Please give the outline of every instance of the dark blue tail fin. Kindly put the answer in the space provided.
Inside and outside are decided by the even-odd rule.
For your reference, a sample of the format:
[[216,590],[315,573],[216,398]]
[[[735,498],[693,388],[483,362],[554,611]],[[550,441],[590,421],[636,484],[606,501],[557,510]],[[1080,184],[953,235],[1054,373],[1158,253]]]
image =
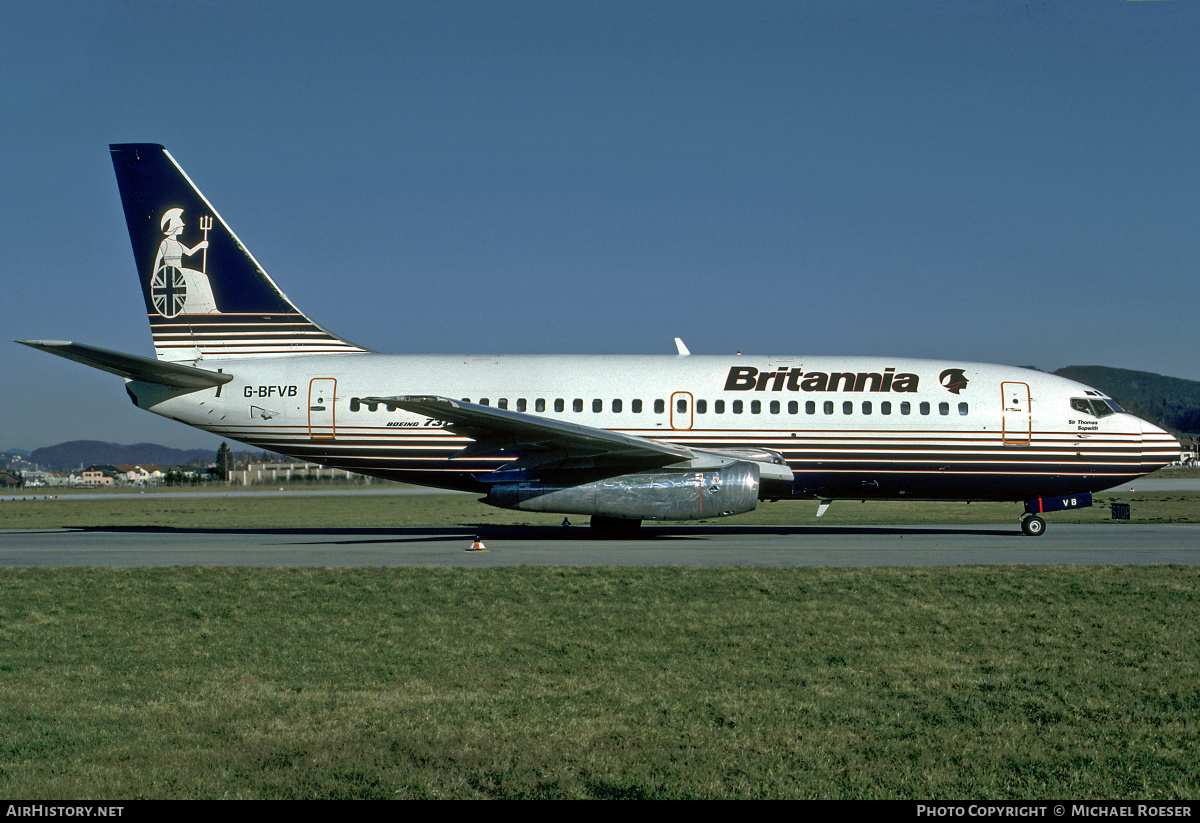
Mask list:
[[157,144],[111,144],[111,153],[158,358],[170,361],[297,354],[366,352],[315,324],[287,299],[165,149]]

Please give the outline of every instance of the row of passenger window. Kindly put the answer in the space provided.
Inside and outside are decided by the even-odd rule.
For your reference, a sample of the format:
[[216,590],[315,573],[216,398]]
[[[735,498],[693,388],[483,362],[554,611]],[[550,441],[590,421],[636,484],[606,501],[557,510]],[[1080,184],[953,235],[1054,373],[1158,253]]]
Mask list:
[[[748,402],[738,399],[728,404],[731,414],[744,414],[748,405],[750,414],[762,414],[764,407],[763,401],[755,399]],[[377,411],[379,403],[363,403],[358,397],[350,399],[350,411],[357,412],[364,406],[370,411]],[[875,413],[874,401],[864,400],[858,405],[858,414],[871,415]],[[893,414],[893,401],[879,401],[878,413],[885,416]],[[820,409],[826,416],[835,414],[837,404],[832,400],[824,400]],[[841,403],[841,414],[851,415],[856,413],[856,402],[847,400]],[[726,400],[717,400],[712,402],[712,414],[725,414],[727,409]],[[771,400],[766,405],[769,414],[780,415],[782,410],[781,400]],[[547,400],[539,398],[533,401],[533,413],[544,413],[547,409]],[[708,400],[695,400],[695,414],[707,414],[709,409]],[[802,407],[806,415],[817,415],[817,401],[807,400]],[[897,403],[899,415],[913,414],[913,404],[907,401]],[[679,397],[676,401],[676,414],[688,414],[688,400]],[[630,413],[643,414],[643,403],[641,399],[630,400]],[[931,402],[923,401],[916,405],[920,415],[930,415],[932,410]],[[800,414],[800,401],[793,400],[786,404],[788,415]],[[571,404],[571,410],[577,413],[584,412],[585,400],[576,397]],[[515,410],[519,412],[529,411],[529,403],[524,397],[515,400]],[[592,399],[591,408],[592,413],[603,413],[605,403],[600,399]],[[654,414],[665,414],[666,401],[657,399],[653,401]],[[624,403],[619,399],[612,399],[610,408],[612,413],[623,413]],[[553,412],[561,413],[566,411],[566,401],[560,398],[553,401]],[[943,401],[938,404],[938,414],[944,416],[951,414],[951,403]],[[958,415],[965,416],[970,412],[967,402],[959,402],[957,408]],[[509,401],[506,397],[496,400],[496,408],[509,409]],[[479,398],[478,403],[485,406],[491,405],[490,398]],[[396,408],[390,404],[384,404],[393,412]],[[463,398],[464,402],[471,402],[469,398]]]

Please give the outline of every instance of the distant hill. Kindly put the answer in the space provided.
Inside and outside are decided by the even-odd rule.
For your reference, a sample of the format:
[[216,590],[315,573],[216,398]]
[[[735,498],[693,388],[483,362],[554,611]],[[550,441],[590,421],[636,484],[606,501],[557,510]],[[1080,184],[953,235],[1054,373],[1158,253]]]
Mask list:
[[93,464],[152,464],[185,465],[192,459],[199,459],[209,463],[215,460],[216,451],[203,449],[182,450],[149,443],[126,445],[96,441],[81,440],[65,442],[52,446],[35,449],[29,455],[29,461],[46,469],[72,469]]
[[1200,433],[1200,381],[1169,377],[1151,373],[1098,366],[1068,366],[1053,373],[1092,386],[1106,393],[1128,411],[1177,432],[1193,435]]

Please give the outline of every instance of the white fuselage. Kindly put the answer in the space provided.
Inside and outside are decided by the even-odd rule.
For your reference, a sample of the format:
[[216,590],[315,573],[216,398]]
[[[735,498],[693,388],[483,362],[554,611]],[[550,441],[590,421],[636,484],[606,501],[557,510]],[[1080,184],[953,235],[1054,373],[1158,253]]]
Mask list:
[[128,386],[140,407],[257,447],[370,475],[441,487],[484,491],[477,479],[514,459],[506,455],[450,458],[471,441],[447,430],[440,421],[362,399],[399,395],[436,395],[703,449],[758,447],[782,453],[795,478],[787,494],[796,497],[1015,500],[1101,490],[1156,469],[1178,457],[1179,445],[1168,433],[1129,414],[1112,411],[1099,392],[1072,381],[1034,370],[986,364],[879,357],[639,356],[407,356],[370,354],[205,360],[202,366],[235,375],[218,389],[181,392],[134,381]]

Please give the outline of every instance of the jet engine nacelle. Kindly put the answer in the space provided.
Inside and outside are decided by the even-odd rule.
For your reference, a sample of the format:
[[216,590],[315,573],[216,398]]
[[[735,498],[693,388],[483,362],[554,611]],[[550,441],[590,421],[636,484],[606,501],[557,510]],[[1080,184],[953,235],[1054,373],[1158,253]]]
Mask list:
[[569,514],[600,515],[620,518],[654,520],[690,520],[738,514],[756,509],[760,490],[760,466],[753,462],[739,461],[719,468],[639,472],[579,484],[550,480],[498,483],[491,488],[484,502],[501,508]]

